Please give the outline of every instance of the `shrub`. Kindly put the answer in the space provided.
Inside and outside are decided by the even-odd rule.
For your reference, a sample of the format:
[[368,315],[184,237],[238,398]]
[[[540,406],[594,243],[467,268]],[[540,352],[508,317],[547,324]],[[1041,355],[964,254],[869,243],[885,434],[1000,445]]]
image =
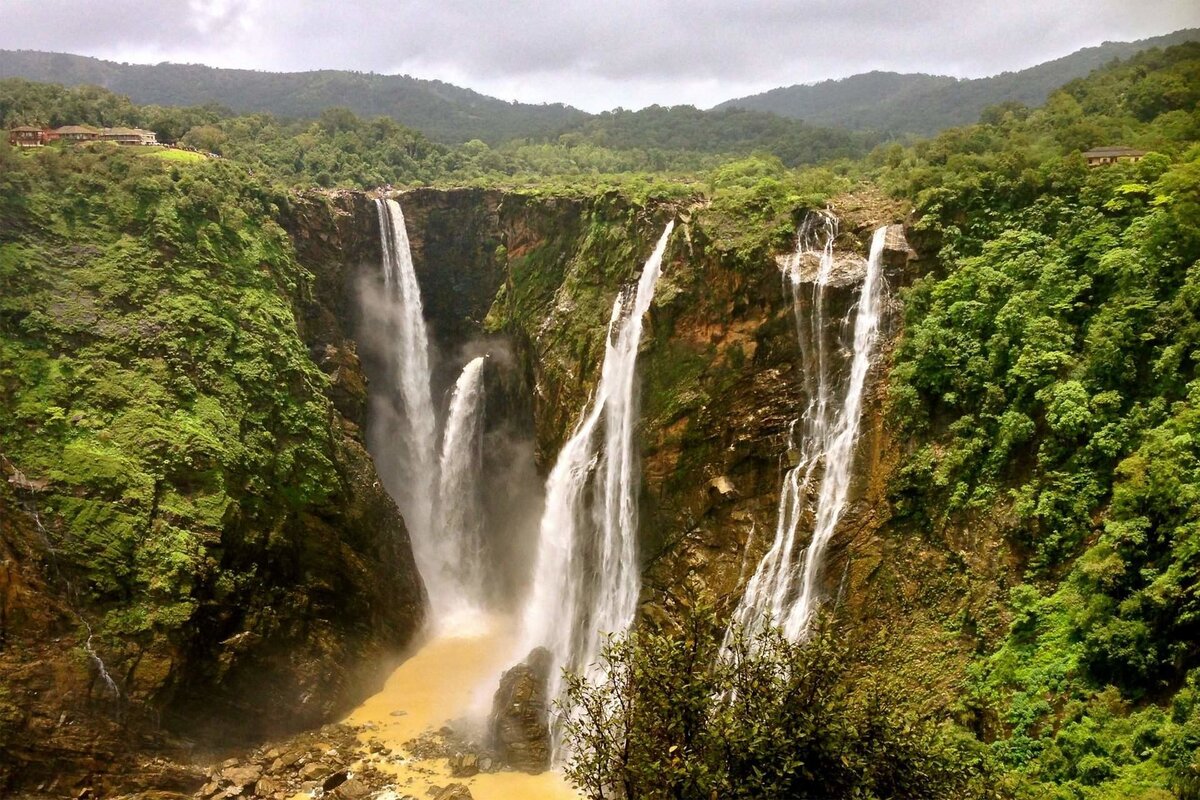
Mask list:
[[727,643],[711,614],[702,611],[687,615],[680,628],[669,632],[639,630],[610,641],[601,656],[606,678],[596,683],[578,676],[567,676],[566,737],[571,754],[566,773],[593,800],[673,798],[680,800],[723,798],[961,798],[989,796],[988,765],[976,740],[908,709],[900,696],[871,681],[853,676],[856,663],[835,630],[825,622],[818,625],[807,642],[790,643],[774,628],[751,634],[735,633]]

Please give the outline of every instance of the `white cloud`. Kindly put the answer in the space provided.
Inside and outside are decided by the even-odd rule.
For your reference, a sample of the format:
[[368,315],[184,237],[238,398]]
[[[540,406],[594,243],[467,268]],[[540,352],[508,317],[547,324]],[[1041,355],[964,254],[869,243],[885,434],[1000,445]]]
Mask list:
[[446,80],[507,99],[537,102],[565,101],[590,110],[658,104],[691,103],[704,106],[750,92],[877,69],[947,73],[965,77],[1021,68],[1106,40],[1138,39],[1200,24],[1200,4],[1185,0],[1094,0],[1085,4],[1055,0],[1010,0],[1002,4],[957,0],[914,0],[905,4],[880,0],[606,0],[508,0],[502,3],[467,0],[290,0],[187,0],[186,4],[124,0],[5,0],[0,47],[65,51],[125,61],[176,61],[272,70],[335,68],[396,72]]

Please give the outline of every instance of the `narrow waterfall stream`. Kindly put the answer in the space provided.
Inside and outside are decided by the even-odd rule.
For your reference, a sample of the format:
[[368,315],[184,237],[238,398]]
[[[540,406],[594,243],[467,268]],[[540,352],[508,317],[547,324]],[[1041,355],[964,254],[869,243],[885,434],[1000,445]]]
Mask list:
[[[670,221],[643,269],[635,290],[621,291],[613,305],[599,385],[572,436],[562,448],[546,484],[546,504],[540,527],[536,563],[530,595],[524,608],[518,658],[522,658],[533,648],[544,647],[551,653],[552,662],[547,697],[558,698],[562,688],[562,668],[593,674],[600,669],[594,662],[606,634],[624,631],[633,620],[640,584],[636,548],[637,518],[637,470],[632,433],[636,416],[635,394],[636,360],[643,329],[643,319],[652,302],[666,247],[675,224]],[[552,727],[552,742],[556,755],[561,745],[561,723]],[[603,423],[603,440],[597,435]]]
[[415,557],[429,593],[432,615],[435,621],[453,600],[455,586],[442,583],[433,522],[433,511],[437,464],[435,458],[436,418],[431,394],[428,335],[403,212],[397,200],[380,198],[375,201],[380,228],[384,297],[374,307],[379,318],[371,321],[381,326],[392,345],[389,369],[402,412],[400,416],[377,414],[369,432],[372,452],[377,455],[394,449],[400,451],[390,460],[397,472],[388,483],[388,488],[400,508],[410,535]]
[[[819,587],[824,554],[847,504],[865,386],[878,335],[884,286],[881,272],[886,226],[875,230],[858,299],[841,321],[828,317],[828,294],[835,267],[834,241],[837,235],[837,220],[831,213],[811,214],[799,232],[797,249],[783,270],[792,291],[801,353],[807,407],[792,427],[792,447],[799,460],[785,475],[780,496],[774,541],[749,581],[731,620],[731,628],[753,629],[770,619],[791,640],[802,639],[819,605]],[[810,534],[807,546],[802,543],[805,534]]]
[[481,615],[486,603],[485,589],[483,528],[480,479],[481,475],[485,355],[467,362],[454,387],[444,430],[439,465],[439,479],[435,520],[438,533],[436,540],[436,564],[431,566],[442,574],[436,580],[440,585],[458,587],[455,596],[446,599],[441,610],[443,627],[458,627]]

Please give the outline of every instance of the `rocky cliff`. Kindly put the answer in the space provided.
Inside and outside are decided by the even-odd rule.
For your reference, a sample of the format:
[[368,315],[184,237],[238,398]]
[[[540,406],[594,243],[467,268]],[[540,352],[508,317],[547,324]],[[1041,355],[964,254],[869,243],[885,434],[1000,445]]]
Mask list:
[[[515,355],[515,376],[502,411],[533,431],[539,467],[548,470],[597,380],[608,317],[616,291],[633,279],[668,218],[680,221],[668,252],[640,357],[642,469],[641,527],[646,613],[669,612],[699,581],[709,595],[728,606],[736,601],[744,570],[757,562],[773,533],[790,426],[803,408],[801,362],[790,295],[775,261],[794,247],[794,229],[809,209],[797,207],[788,215],[752,225],[702,201],[638,202],[616,193],[579,197],[546,197],[478,190],[419,190],[401,195],[430,322],[446,353],[487,335],[504,340]],[[836,539],[826,574],[828,595],[843,598],[843,613],[871,629],[880,608],[895,609],[893,575],[882,565],[896,548],[911,553],[911,545],[889,538],[887,486],[901,444],[890,439],[883,421],[890,343],[899,330],[897,291],[923,269],[901,236],[887,253],[886,275],[891,288],[885,323],[887,345],[876,359],[858,453],[852,504]],[[868,195],[837,200],[843,223],[838,249],[862,256],[875,226],[904,221],[904,208]],[[852,280],[833,294],[839,315],[855,301],[857,285]]]
[[[159,757],[176,759],[327,721],[370,690],[376,667],[406,646],[423,621],[423,591],[397,507],[382,489],[361,438],[365,381],[353,343],[343,330],[343,296],[331,290],[345,251],[354,252],[358,216],[301,198],[276,211],[293,241],[263,212],[248,216],[236,209],[238,183],[220,186],[205,183],[202,212],[191,218],[188,188],[166,181],[143,185],[160,220],[68,220],[30,215],[0,236],[0,248],[24,265],[0,309],[0,413],[0,748],[0,795],[19,789],[76,797],[82,789],[193,788],[196,775]],[[178,212],[174,229],[154,226]]]

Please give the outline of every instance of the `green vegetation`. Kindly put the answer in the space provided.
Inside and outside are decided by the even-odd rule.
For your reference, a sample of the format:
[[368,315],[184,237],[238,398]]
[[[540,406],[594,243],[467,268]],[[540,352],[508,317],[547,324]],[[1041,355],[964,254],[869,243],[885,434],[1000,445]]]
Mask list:
[[155,158],[169,162],[190,163],[202,162],[207,158],[203,154],[191,151],[176,149],[163,149],[151,149],[148,151],[144,149],[138,152],[144,157]]
[[[1007,520],[1007,543],[1021,559],[1023,583],[1012,588],[1009,628],[977,663],[962,700],[964,714],[1013,770],[1021,796],[1077,798],[1156,797],[1169,785],[1182,797],[1196,797],[1198,713],[1195,688],[1200,675],[1200,329],[1200,112],[1200,43],[1152,51],[1056,92],[1044,109],[998,111],[989,123],[950,132],[906,151],[881,152],[893,188],[916,199],[921,236],[938,250],[938,269],[906,293],[906,330],[892,372],[892,418],[916,447],[899,472],[894,498],[903,525],[925,532],[971,526],[971,517],[985,512]],[[1115,141],[1155,150],[1140,162],[1089,170],[1073,149]]]
[[1043,104],[1048,96],[1064,84],[1120,59],[1129,59],[1141,51],[1200,40],[1200,29],[1190,29],[1135,42],[1106,42],[1033,67],[979,79],[958,79],[946,76],[873,72],[813,84],[776,88],[762,94],[730,100],[719,105],[716,109],[741,108],[773,113],[818,125],[864,131],[932,135],[951,127],[973,124],[988,107],[1009,104],[1033,107]]
[[722,650],[723,631],[709,613],[687,613],[679,629],[662,632],[641,630],[608,642],[600,661],[609,669],[605,681],[595,685],[580,677],[568,676],[567,735],[575,750],[566,772],[590,799],[707,800],[712,797],[775,800],[859,798],[967,798],[992,796],[985,749],[970,737],[939,726],[908,709],[899,689],[853,677],[854,660],[833,629],[821,625],[804,644],[788,643],[777,630],[734,637],[727,651]]
[[208,161],[183,168],[121,148],[86,150],[48,148],[18,157],[5,147],[0,150],[0,418],[0,452],[30,477],[51,481],[51,489],[37,501],[61,524],[51,528],[56,549],[88,602],[107,611],[103,631],[108,634],[186,636],[189,622],[203,604],[236,595],[255,574],[253,567],[228,563],[224,556],[237,538],[280,536],[288,519],[305,509],[321,508],[337,488],[329,430],[330,406],[323,393],[326,381],[298,337],[291,301],[305,291],[309,277],[295,262],[290,243],[274,218],[285,199],[246,179],[244,168]]

